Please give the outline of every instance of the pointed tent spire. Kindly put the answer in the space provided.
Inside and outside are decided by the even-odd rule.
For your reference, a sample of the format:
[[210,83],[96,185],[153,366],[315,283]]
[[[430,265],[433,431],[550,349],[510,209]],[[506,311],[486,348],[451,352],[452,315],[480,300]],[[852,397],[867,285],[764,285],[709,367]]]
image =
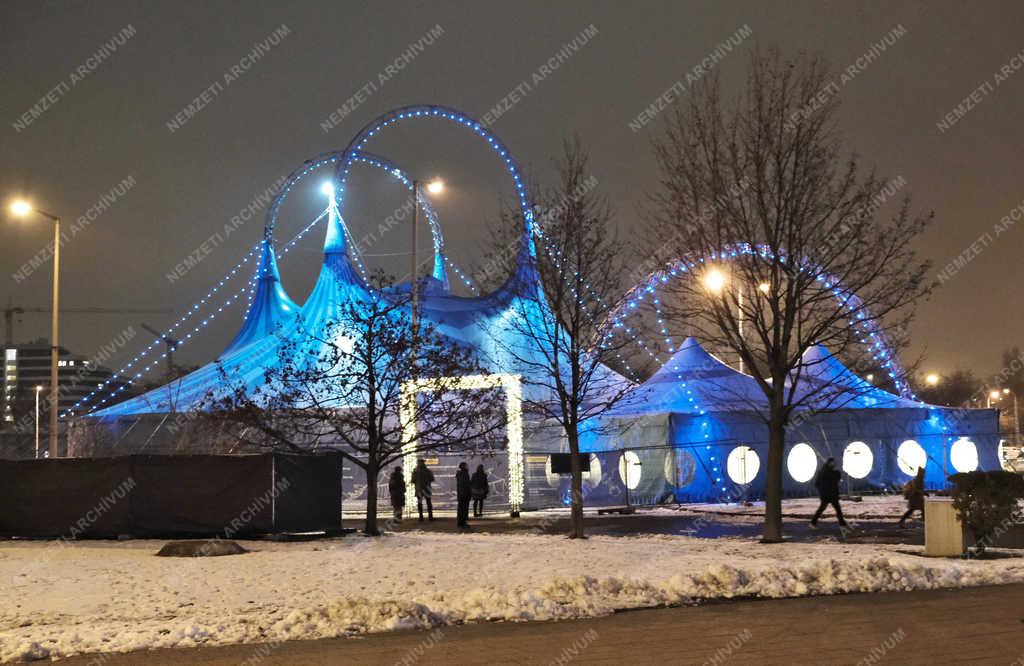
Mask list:
[[803,381],[812,384],[804,391],[813,390],[820,393],[813,400],[821,405],[833,407],[840,406],[847,408],[880,407],[889,408],[920,408],[924,404],[888,392],[869,383],[847,367],[833,354],[821,344],[816,344],[809,347],[801,356],[803,367]]
[[337,200],[332,189],[329,194],[329,213],[326,233],[324,245],[324,251],[325,255],[334,254],[345,254],[347,251],[347,244],[342,220],[338,210]]
[[296,314],[300,308],[286,293],[281,283],[272,242],[266,236],[262,242],[260,262],[256,272],[256,285],[252,301],[246,313],[242,327],[221,355],[222,357],[269,334],[280,324]]

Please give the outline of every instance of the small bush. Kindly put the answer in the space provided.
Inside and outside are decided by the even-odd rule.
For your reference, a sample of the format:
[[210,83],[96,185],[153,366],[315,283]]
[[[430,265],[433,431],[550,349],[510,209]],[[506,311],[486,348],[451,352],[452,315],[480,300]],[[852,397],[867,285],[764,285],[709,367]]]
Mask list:
[[984,551],[985,545],[994,531],[1020,519],[1020,501],[1024,496],[1024,478],[1012,472],[1000,471],[976,471],[952,475],[950,479],[953,484],[952,498],[954,506],[960,519],[964,525],[970,528],[975,538],[975,546],[978,556]]

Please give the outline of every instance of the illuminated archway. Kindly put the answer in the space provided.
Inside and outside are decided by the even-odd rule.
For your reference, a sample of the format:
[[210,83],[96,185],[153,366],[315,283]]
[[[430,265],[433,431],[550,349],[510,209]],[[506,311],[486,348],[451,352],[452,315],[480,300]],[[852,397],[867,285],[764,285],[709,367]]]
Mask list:
[[[627,322],[628,317],[636,313],[641,305],[649,299],[653,305],[663,339],[669,346],[669,352],[674,352],[675,348],[667,330],[657,291],[658,286],[675,279],[682,279],[692,276],[695,270],[712,262],[728,262],[742,255],[757,255],[767,261],[771,261],[771,254],[765,247],[755,247],[748,244],[736,244],[725,248],[710,257],[683,257],[670,262],[654,271],[631,288],[613,308],[606,325],[612,328],[630,328]],[[820,271],[815,271],[817,281],[830,290],[835,298],[850,314],[852,323],[863,335],[860,341],[870,349],[873,357],[886,371],[900,395],[916,399],[910,387],[902,378],[903,371],[897,356],[890,346],[883,331],[878,327],[872,317],[865,317],[863,303],[859,297],[848,289],[838,280]],[[653,360],[661,361],[649,346],[640,341],[640,345]],[[816,268],[810,264],[800,270],[810,271]]]
[[[489,374],[458,377],[447,377],[412,380],[403,383],[401,390],[400,418],[403,435],[403,470],[407,485],[412,486],[412,474],[416,464],[416,452],[413,445],[416,435],[417,407],[417,394],[423,391],[462,391],[496,389],[503,389],[506,403],[506,435],[508,442],[509,480],[509,501],[511,513],[518,515],[524,499],[524,475],[521,377],[514,374]],[[414,507],[414,497],[410,493],[407,497],[407,507],[411,512]]]

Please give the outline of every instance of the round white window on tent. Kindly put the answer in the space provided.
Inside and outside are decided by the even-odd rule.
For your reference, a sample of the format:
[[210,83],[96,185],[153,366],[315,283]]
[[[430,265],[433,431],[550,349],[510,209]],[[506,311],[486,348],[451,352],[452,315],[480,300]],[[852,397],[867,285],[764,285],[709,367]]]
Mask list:
[[817,456],[813,448],[808,443],[798,443],[792,447],[787,458],[787,468],[791,477],[796,481],[802,483],[810,481],[815,475],[817,470],[818,462]]
[[919,468],[926,467],[927,459],[927,454],[921,445],[916,440],[906,440],[900,444],[897,450],[897,461],[899,469],[905,474],[912,476],[916,475]]
[[950,450],[950,460],[954,468],[959,472],[970,472],[976,470],[979,464],[977,448],[975,444],[969,439],[965,437],[959,437],[953,444]]
[[760,464],[758,455],[753,449],[744,445],[736,447],[729,453],[726,466],[728,475],[733,482],[740,484],[748,484],[756,477]]
[[582,475],[583,482],[588,485],[596,487],[600,484],[602,477],[602,471],[600,459],[596,453],[592,453],[590,456],[590,472],[584,471]]
[[868,476],[871,471],[873,464],[873,454],[869,446],[865,443],[861,441],[853,441],[844,449],[842,464],[843,471],[851,477],[857,479],[862,479]]
[[642,475],[642,466],[638,455],[632,451],[626,451],[620,456],[619,463],[619,474],[620,478],[630,491],[636,489],[640,482]]

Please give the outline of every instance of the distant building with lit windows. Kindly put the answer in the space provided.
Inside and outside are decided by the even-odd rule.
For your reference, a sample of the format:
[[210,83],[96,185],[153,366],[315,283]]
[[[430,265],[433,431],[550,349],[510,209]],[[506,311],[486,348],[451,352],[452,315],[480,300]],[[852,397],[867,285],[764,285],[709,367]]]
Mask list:
[[[50,347],[47,339],[38,339],[33,342],[5,348],[3,391],[0,400],[0,411],[2,415],[2,430],[14,429],[23,432],[34,430],[35,393],[40,386],[40,415],[47,413],[50,384]],[[59,347],[58,374],[59,409],[63,412],[101,384],[115,389],[121,382],[112,382],[114,375],[110,369],[96,364],[86,356],[75,354],[65,348]],[[41,429],[47,430],[48,420],[41,416]]]

